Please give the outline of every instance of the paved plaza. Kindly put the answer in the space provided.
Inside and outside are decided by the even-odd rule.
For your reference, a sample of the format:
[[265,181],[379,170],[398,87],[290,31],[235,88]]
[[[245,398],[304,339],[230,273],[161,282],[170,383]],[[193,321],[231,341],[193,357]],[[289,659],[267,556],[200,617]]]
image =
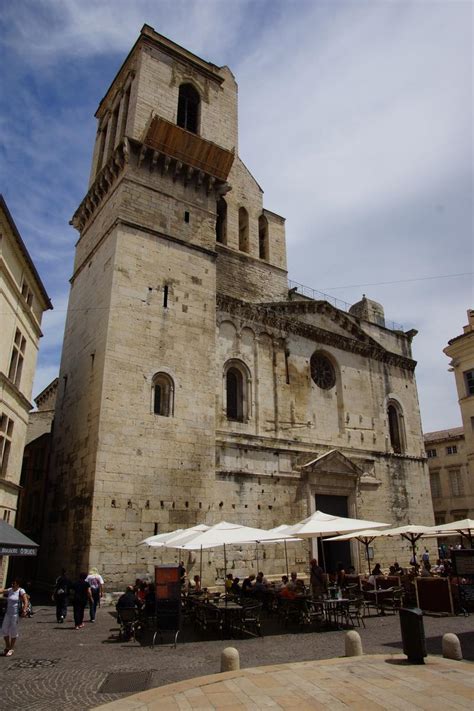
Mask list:
[[[266,634],[263,639],[216,640],[184,634],[176,649],[170,646],[150,647],[148,643],[118,641],[118,628],[113,607],[101,607],[95,624],[86,623],[83,630],[74,631],[70,613],[65,625],[57,624],[53,606],[37,607],[33,618],[21,621],[20,638],[13,658],[0,658],[0,709],[10,709],[13,703],[16,708],[38,711],[48,711],[52,708],[66,706],[70,709],[89,709],[112,701],[119,710],[118,701],[138,691],[186,680],[204,676],[219,672],[221,650],[228,645],[234,646],[239,650],[242,668],[258,667],[341,657],[344,653],[344,631],[310,632],[289,628],[287,633],[281,634],[282,628],[278,627],[279,634]],[[441,654],[441,636],[446,632],[455,632],[460,638],[465,659],[474,661],[474,614],[468,617],[424,618],[428,653]],[[359,629],[366,654],[399,654],[401,650],[399,621],[397,616],[373,617],[366,620],[367,627]],[[130,684],[124,694],[110,691],[114,673],[120,678],[131,671]],[[465,669],[474,677],[474,666],[454,662],[453,672],[445,673],[447,688],[451,688],[447,682]],[[352,674],[354,689],[358,690],[365,675],[365,657],[359,672]],[[388,665],[384,661],[386,674],[406,674],[411,667]],[[404,709],[421,707],[401,696]],[[450,705],[442,701],[445,709],[461,707]],[[334,708],[343,708],[341,701],[334,703]],[[399,708],[398,702],[395,698],[391,708]],[[365,703],[364,709],[378,708]],[[183,704],[179,708],[194,708]],[[306,707],[297,703],[300,711]]]

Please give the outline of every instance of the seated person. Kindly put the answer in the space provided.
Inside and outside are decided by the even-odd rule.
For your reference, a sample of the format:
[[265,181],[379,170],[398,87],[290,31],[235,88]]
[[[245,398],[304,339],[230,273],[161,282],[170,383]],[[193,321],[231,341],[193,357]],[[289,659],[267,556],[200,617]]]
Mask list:
[[290,575],[290,580],[287,582],[286,587],[291,590],[295,592],[297,587],[297,573],[293,571],[292,571]]
[[399,575],[403,573],[403,571],[401,567],[397,561],[395,561],[393,565],[394,570],[396,575]]
[[240,595],[241,593],[241,588],[239,583],[240,581],[239,577],[235,577],[232,582],[231,588],[230,590],[232,594],[236,595]]
[[252,593],[254,584],[255,576],[254,574],[250,574],[247,578],[245,578],[242,584],[242,593],[245,595],[250,594]]
[[117,602],[116,607],[117,612],[120,619],[120,610],[127,609],[136,609],[137,611],[141,609],[141,604],[136,595],[134,589],[134,587],[130,585],[126,589],[124,593],[120,597]]
[[225,593],[230,592],[232,585],[233,580],[233,576],[232,573],[228,573],[225,580]]
[[344,585],[346,573],[342,562],[338,562],[337,564],[336,573],[336,583],[339,587],[343,587]]
[[425,561],[424,565],[421,568],[420,573],[420,577],[432,577],[431,568],[431,566],[429,562]]
[[279,595],[281,598],[288,599],[296,599],[296,584],[292,584],[288,579],[288,577],[284,575],[282,578],[282,586]]
[[263,572],[259,572],[257,575],[256,580],[254,587],[255,592],[262,592],[266,590],[267,589],[267,585],[264,578]]
[[382,575],[381,563],[377,563],[374,567],[371,573],[371,575],[375,576],[379,576]]

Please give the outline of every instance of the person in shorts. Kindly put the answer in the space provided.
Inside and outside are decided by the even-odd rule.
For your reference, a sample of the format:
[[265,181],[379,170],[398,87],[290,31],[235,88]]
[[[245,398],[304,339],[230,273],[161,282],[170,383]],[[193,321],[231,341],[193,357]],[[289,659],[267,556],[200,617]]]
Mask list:
[[0,594],[4,594],[7,599],[7,608],[1,629],[1,633],[5,641],[5,645],[4,656],[12,656],[14,652],[14,647],[18,636],[18,627],[19,617],[26,615],[27,601],[25,590],[21,588],[19,580],[14,579],[10,588],[4,589],[0,589]]

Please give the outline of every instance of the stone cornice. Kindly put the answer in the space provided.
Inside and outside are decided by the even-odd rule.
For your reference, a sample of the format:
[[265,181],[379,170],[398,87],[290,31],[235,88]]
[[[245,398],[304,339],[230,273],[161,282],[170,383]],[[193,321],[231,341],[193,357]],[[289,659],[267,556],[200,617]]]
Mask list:
[[[398,367],[413,372],[417,363],[413,360],[386,350],[351,322],[349,318],[346,319],[353,337],[334,333],[296,319],[294,311],[304,312],[299,306],[295,309],[289,309],[281,308],[283,304],[275,303],[256,304],[244,301],[222,294],[217,294],[217,309],[251,324],[261,324],[267,326],[276,331],[284,338],[288,333],[304,337],[319,344],[324,344],[360,355]],[[330,316],[336,312],[344,317],[347,315],[336,309],[326,302],[314,302],[316,310],[323,312]],[[306,302],[292,302],[291,306],[301,303]],[[344,319],[340,325],[346,327]]]
[[29,411],[33,409],[34,405],[24,396],[18,388],[4,373],[0,371],[0,385],[4,386],[15,398],[25,409],[26,413],[26,420],[28,419],[28,415]]

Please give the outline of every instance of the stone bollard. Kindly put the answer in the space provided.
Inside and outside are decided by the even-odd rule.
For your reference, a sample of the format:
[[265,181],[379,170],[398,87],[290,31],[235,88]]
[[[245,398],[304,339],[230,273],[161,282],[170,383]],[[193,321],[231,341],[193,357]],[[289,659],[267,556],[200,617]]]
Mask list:
[[459,661],[463,659],[460,641],[457,635],[451,633],[447,633],[443,635],[442,642],[442,651],[443,657],[450,659]]
[[361,638],[358,632],[353,630],[346,632],[345,637],[345,657],[356,656],[360,656],[363,654],[362,643]]
[[221,656],[221,672],[235,671],[240,669],[240,661],[239,654],[238,650],[232,647],[227,647],[222,651]]

